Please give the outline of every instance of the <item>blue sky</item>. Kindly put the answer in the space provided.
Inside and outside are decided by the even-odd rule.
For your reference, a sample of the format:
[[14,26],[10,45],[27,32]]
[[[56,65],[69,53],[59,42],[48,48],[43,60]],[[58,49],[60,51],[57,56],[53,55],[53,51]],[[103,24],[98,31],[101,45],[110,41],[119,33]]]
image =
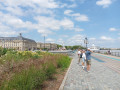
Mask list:
[[24,37],[30,38],[38,42],[43,42],[43,36],[46,36],[46,42],[62,44],[67,45],[83,45],[84,47],[84,37],[88,37],[90,47],[93,43],[94,44],[101,47],[105,47],[120,48],[120,9],[119,11],[120,5],[120,0],[1,0],[0,3],[0,35],[1,37],[6,36],[4,37],[13,36],[18,36],[19,32],[20,34],[21,32]]

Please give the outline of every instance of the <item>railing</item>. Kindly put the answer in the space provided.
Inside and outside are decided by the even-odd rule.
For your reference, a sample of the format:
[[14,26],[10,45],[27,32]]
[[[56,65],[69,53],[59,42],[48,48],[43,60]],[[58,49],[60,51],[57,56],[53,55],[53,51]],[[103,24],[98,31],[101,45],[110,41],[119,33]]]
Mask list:
[[67,54],[69,56],[73,56],[75,52],[76,51],[68,50],[65,50],[61,51],[48,51],[51,53],[58,53]]
[[111,52],[113,51],[109,52],[108,51],[104,51],[100,50],[102,51],[98,50],[100,51],[95,51],[93,52],[104,54],[115,56],[116,56],[120,57],[120,52]]
[[120,58],[120,52],[111,52],[111,55],[115,56],[119,56]]

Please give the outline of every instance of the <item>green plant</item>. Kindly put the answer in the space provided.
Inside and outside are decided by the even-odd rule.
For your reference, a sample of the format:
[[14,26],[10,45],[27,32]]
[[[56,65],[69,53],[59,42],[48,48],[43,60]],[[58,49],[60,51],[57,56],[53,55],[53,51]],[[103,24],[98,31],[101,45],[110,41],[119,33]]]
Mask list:
[[57,67],[60,68],[64,69],[63,70],[69,66],[70,62],[70,58],[67,56],[63,56],[59,59],[58,59],[57,63]]
[[5,55],[8,50],[8,49],[0,47],[0,56]]
[[51,63],[47,63],[43,65],[43,69],[45,72],[48,79],[52,79],[53,78],[53,74],[57,73],[56,72],[56,67]]
[[[7,51],[5,55],[4,55],[0,58],[0,62],[3,62],[5,60],[6,63],[10,63],[4,65],[9,65],[8,68],[8,69],[11,68],[13,69],[9,71],[10,76],[11,76],[8,81],[8,76],[5,82],[3,78],[4,83],[1,84],[0,89],[1,90],[34,90],[39,88],[40,90],[42,87],[43,83],[45,80],[54,78],[54,75],[59,67],[61,69],[63,70],[69,66],[70,62],[71,59],[66,55],[60,54],[54,54],[46,52],[38,52],[22,51],[16,51],[11,50]],[[30,61],[23,61],[22,63],[22,69],[21,67],[21,64],[18,63],[21,61],[22,60],[32,60]],[[19,62],[17,62],[17,65],[20,65],[20,66],[16,67],[13,66],[16,64],[16,61],[19,61]],[[15,68],[17,68],[18,71],[15,71]],[[38,59],[36,60],[32,61],[34,60],[32,59]],[[16,72],[13,72],[14,71]]]
[[20,72],[22,73],[17,73],[8,83],[7,81],[5,82],[4,83],[1,87],[0,90],[31,90],[35,89],[39,87],[40,89],[40,87],[46,79],[46,75],[45,74],[42,70],[33,68],[29,68],[31,69]]
[[41,51],[36,51],[37,54],[41,54]]

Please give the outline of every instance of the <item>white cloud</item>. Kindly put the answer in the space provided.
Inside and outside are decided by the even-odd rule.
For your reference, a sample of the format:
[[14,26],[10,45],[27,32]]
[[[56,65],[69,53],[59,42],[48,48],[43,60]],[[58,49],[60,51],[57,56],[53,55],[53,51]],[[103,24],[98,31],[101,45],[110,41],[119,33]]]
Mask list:
[[10,31],[12,30],[8,31],[10,30],[6,31],[0,31],[0,36],[5,37],[16,35],[18,35],[18,32],[14,31]]
[[60,8],[73,8],[77,7],[77,5],[74,0],[72,1],[73,3],[72,4],[64,3],[60,3]]
[[63,39],[61,38],[57,40],[57,43],[61,45],[65,44],[64,43]]
[[32,30],[37,30],[42,36],[44,35],[53,34],[54,29],[55,30],[58,30],[63,27],[64,29],[71,30],[74,28],[74,24],[70,19],[66,18],[62,19],[63,20],[58,20],[53,17],[41,16],[36,16],[35,15],[34,20],[38,22],[36,23],[31,22],[33,21],[24,21],[16,16],[14,16],[10,14],[5,14],[1,12],[0,13],[0,24],[1,22],[0,30],[7,30],[3,32],[5,32],[5,33],[9,31],[10,30],[14,32],[14,31],[17,32],[23,32],[23,30],[27,31]]
[[38,13],[45,14],[43,13],[47,14],[51,14],[52,12],[53,11],[49,9],[53,9],[61,7],[59,5],[59,3],[58,3],[53,0],[16,0],[18,1],[14,0],[3,0],[5,1],[0,1],[0,4],[1,8],[0,9],[5,11],[5,10],[14,15],[20,15],[18,16],[22,15],[26,15],[25,14],[29,15],[29,13],[34,14]]
[[82,15],[82,14],[77,13],[72,15],[73,16],[75,16],[75,20],[80,21],[89,21],[88,17],[86,15]]
[[44,41],[48,42],[53,43],[56,41],[54,39],[48,38]]
[[110,4],[112,4],[112,0],[100,0],[96,2],[97,5],[102,6],[104,7],[102,8],[106,8],[109,7]]
[[[83,29],[77,27],[77,29],[75,26],[73,21],[67,18],[57,19],[54,17],[55,13],[54,12],[56,8],[61,8],[59,3],[55,2],[55,0],[4,0],[0,1],[0,36],[11,36],[18,35],[18,33],[23,32],[23,33],[28,32],[31,30],[34,30],[41,34],[43,36],[45,36],[53,34],[58,30],[63,29],[68,30],[83,31]],[[85,15],[80,14],[76,13],[73,13],[73,11],[71,10],[66,10],[68,11],[64,12],[67,16],[69,13],[72,18],[73,16],[75,20],[82,21],[88,21],[88,17]],[[74,42],[73,44],[80,42],[81,42],[80,38],[81,38],[79,34],[77,38],[77,36],[75,36],[70,39],[74,41],[69,41],[70,43]],[[74,3],[70,5],[66,5],[68,6],[68,8],[76,7],[76,4]],[[46,41],[53,42],[53,39],[47,38]],[[63,37],[68,37],[68,35],[63,35]],[[59,42],[63,42],[63,40],[59,40]],[[71,14],[72,12],[73,14]]]
[[110,37],[102,36],[101,35],[100,39],[108,41],[113,41],[114,39]]
[[[39,22],[38,23],[36,26],[36,29],[41,30],[42,28],[42,32],[44,28],[46,33],[46,30],[50,30],[47,32],[49,32],[52,31],[50,32],[58,30],[63,27],[65,29],[70,30],[74,28],[74,23],[70,20],[66,18],[62,19],[63,20],[58,20],[52,17],[41,16],[35,17],[34,18],[35,20]],[[48,34],[49,34],[50,33],[48,33]]]
[[110,28],[109,31],[116,31],[118,29],[114,28]]
[[40,28],[41,29],[37,30],[39,34],[40,33],[42,36],[46,36],[52,34],[53,34],[53,32],[49,30]]
[[11,30],[11,28],[7,26],[0,23],[0,36],[4,37],[5,35],[5,37],[10,36],[17,35],[19,32],[14,31],[16,30]]
[[55,30],[59,30],[60,28],[60,21],[55,19],[52,17],[40,16],[34,17],[34,18],[37,22],[38,20],[38,28],[43,28]]
[[17,7],[16,8],[12,7],[7,7],[3,9],[6,10],[10,13],[14,15],[16,15],[23,16],[24,14],[24,13],[21,8]]
[[77,13],[73,13],[73,11],[71,10],[65,10],[64,13],[66,15],[74,17],[75,20],[78,21],[89,21],[88,17],[86,17],[88,16],[83,14]]
[[[0,2],[4,4],[3,5],[11,7],[24,6],[24,7],[27,6],[35,8],[37,5],[37,7],[48,8],[56,8],[60,6],[53,0],[22,0],[18,1],[14,0],[4,0],[6,1],[2,1]],[[26,4],[26,2],[27,2],[27,3]]]
[[70,13],[74,12],[71,10],[65,10],[64,13],[66,15],[70,15]]
[[75,35],[70,38],[66,41],[66,45],[81,45],[82,44],[83,46],[84,40],[84,36],[79,34],[78,34],[76,35]]
[[[53,14],[54,10],[52,10],[60,7],[59,3],[58,3],[54,0],[16,0],[18,1],[14,0],[3,0],[5,1],[0,1],[0,23],[2,24],[2,28],[1,26],[0,31],[4,30],[6,30],[2,32],[5,33],[11,31],[11,32],[15,32],[12,34],[16,34],[14,33],[17,32],[25,32],[31,30],[37,30],[41,35],[45,35],[44,33],[46,32],[46,35],[51,34],[53,34],[53,31],[52,33],[51,29],[54,30],[59,30],[60,28],[60,22],[62,22],[51,17],[55,15]],[[43,17],[40,15],[44,15],[42,14],[47,14],[49,18],[45,17]],[[39,21],[37,22],[38,23],[34,22],[33,22],[34,16],[39,20],[34,20],[35,21]],[[38,18],[35,16],[41,16],[40,17],[38,17]],[[9,34],[11,37],[11,34],[9,33],[7,35]],[[30,18],[32,19],[27,19]],[[24,18],[26,19],[23,19]],[[31,21],[28,21],[29,20]]]
[[34,28],[32,28],[33,26],[32,22],[28,21],[25,21],[25,22],[21,19],[15,16],[13,16],[9,14],[5,14],[1,12],[0,13],[0,17],[1,21],[0,22],[4,24],[7,24],[7,26],[17,29],[23,28],[32,29]]
[[70,30],[74,28],[74,23],[70,20],[66,18],[64,18],[60,23],[61,26],[65,29],[69,29]]
[[27,31],[32,29],[32,27],[33,27],[31,22],[27,21],[28,22],[24,22],[20,19],[15,16],[13,16],[9,14],[5,14],[1,12],[0,13],[0,32],[1,36],[11,36],[16,35],[21,32],[21,33],[24,32],[24,33],[27,32]]

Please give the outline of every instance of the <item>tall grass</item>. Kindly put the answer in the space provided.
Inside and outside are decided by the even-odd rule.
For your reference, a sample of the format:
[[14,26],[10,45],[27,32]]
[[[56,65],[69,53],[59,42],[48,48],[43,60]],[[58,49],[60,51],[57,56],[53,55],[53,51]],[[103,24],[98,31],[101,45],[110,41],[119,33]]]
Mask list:
[[51,63],[47,63],[43,65],[43,69],[45,72],[46,76],[48,79],[52,79],[53,78],[53,74],[57,73],[56,72],[56,67]]
[[67,56],[63,56],[57,60],[57,66],[58,68],[62,68],[62,70],[63,70],[69,66],[70,64],[70,58]]
[[[24,52],[20,51],[14,51],[10,50],[12,51],[7,51],[6,54],[0,57],[0,64],[3,64],[8,61],[14,61],[15,62],[19,61],[23,61],[26,60],[24,61],[31,59],[40,59],[38,58],[42,57],[42,52],[41,54],[39,53],[28,51],[22,51]],[[43,55],[44,55],[44,54],[43,53]]]
[[[8,76],[10,76],[10,78],[6,77],[8,79],[6,79],[3,78],[4,83],[3,81],[0,86],[0,90],[36,90],[37,89],[41,90],[42,88],[42,86],[45,80],[50,79],[52,79],[58,68],[59,69],[64,70],[69,66],[71,59],[66,55],[60,54],[56,54],[41,52],[28,52],[30,51],[22,52],[10,51],[5,54],[7,55],[2,56],[0,59],[1,60],[5,60],[5,62],[9,62],[12,63],[14,61],[13,67],[16,67],[12,69],[14,70],[13,71],[9,71],[9,74]],[[20,64],[17,62],[15,61],[23,62],[22,65],[22,69]],[[17,63],[18,67],[14,66],[16,63]],[[3,75],[6,74],[4,75],[8,74],[4,72]],[[14,71],[17,67],[18,69],[15,71]],[[3,64],[4,66],[8,64]]]
[[27,70],[25,70],[20,73],[15,74],[13,78],[9,81],[5,81],[1,87],[0,90],[30,90],[37,89],[37,88],[41,89],[42,82],[43,83],[46,79],[45,71],[44,73],[41,69],[31,68]]

